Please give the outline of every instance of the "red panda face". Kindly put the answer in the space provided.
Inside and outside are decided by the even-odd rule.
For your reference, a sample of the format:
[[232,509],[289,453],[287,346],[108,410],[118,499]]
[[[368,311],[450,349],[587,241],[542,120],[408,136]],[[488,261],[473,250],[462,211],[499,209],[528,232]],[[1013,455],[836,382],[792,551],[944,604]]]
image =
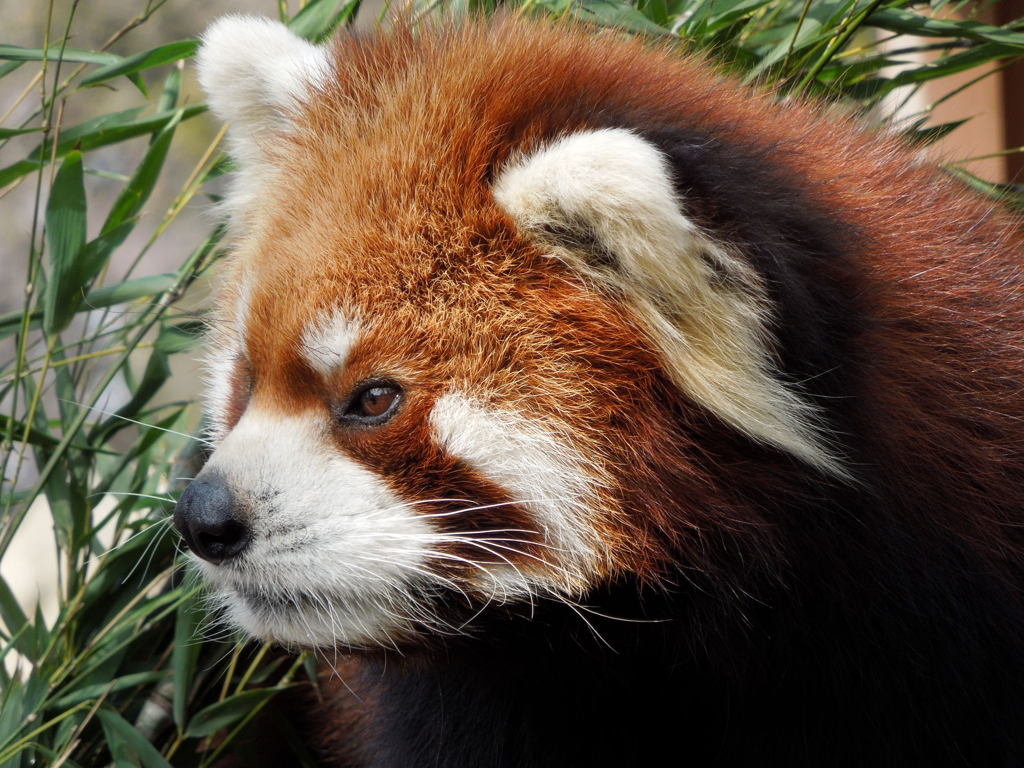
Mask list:
[[[218,446],[202,475],[227,486],[249,542],[236,557],[199,563],[234,622],[254,634],[287,642],[320,645],[398,642],[420,627],[453,632],[445,617],[432,615],[432,599],[441,593],[475,611],[484,602],[530,601],[537,592],[573,597],[612,571],[616,539],[606,531],[620,514],[608,467],[630,461],[606,448],[606,439],[626,413],[650,397],[643,382],[658,366],[627,320],[601,296],[520,238],[509,222],[387,239],[387,225],[377,220],[367,241],[358,215],[320,237],[282,234],[240,242],[231,271],[247,265],[237,297],[224,301],[225,321],[214,326],[211,411]],[[338,256],[308,252],[312,241]]]
[[[232,123],[231,147],[240,171],[226,203],[234,244],[211,337],[210,414],[216,451],[180,502],[175,518],[216,598],[234,624],[259,637],[312,646],[394,644],[433,632],[456,632],[488,602],[528,604],[539,596],[571,601],[625,572],[649,579],[671,555],[667,543],[720,503],[702,472],[677,461],[672,477],[684,522],[669,522],[636,488],[659,488],[658,455],[670,444],[679,457],[700,450],[680,427],[687,408],[697,422],[711,418],[834,476],[843,471],[821,434],[815,410],[776,375],[767,329],[772,312],[760,279],[732,250],[710,238],[688,217],[664,159],[653,145],[631,130],[552,121],[547,111],[517,113],[485,79],[443,79],[446,56],[485,56],[498,42],[483,32],[463,45],[440,36],[408,45],[401,57],[384,42],[375,55],[346,39],[331,51],[300,42],[278,24],[236,17],[219,22],[206,36],[199,71],[215,112]],[[514,120],[519,124],[515,137],[501,134]]]
[[[617,402],[640,394],[622,391],[627,359],[651,367],[635,344],[614,351],[614,341],[599,349],[572,337],[573,314],[604,321],[607,332],[629,340],[626,330],[587,290],[537,275],[475,292],[459,289],[463,278],[482,285],[486,274],[436,279],[421,304],[403,299],[411,276],[397,271],[368,285],[342,275],[319,275],[316,304],[295,301],[310,289],[273,270],[255,276],[251,293],[230,311],[241,320],[221,326],[213,370],[235,370],[213,402],[218,446],[203,473],[229,488],[250,541],[237,557],[203,565],[205,575],[222,590],[234,621],[255,634],[308,644],[366,643],[409,632],[413,623],[438,624],[412,594],[442,590],[486,600],[525,600],[538,589],[573,594],[610,566],[599,523],[612,507],[596,436],[608,429]],[[621,371],[606,365],[614,379],[584,388],[602,357],[613,352]],[[288,243],[276,238],[277,258],[287,257]],[[452,242],[445,251],[461,253]]]

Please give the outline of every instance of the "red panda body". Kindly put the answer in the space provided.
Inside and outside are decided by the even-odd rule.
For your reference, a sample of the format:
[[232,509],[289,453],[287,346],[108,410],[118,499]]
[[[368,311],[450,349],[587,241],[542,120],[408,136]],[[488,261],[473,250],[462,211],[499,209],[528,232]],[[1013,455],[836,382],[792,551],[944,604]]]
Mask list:
[[339,39],[316,49],[266,21],[231,17],[208,33],[199,66],[215,112],[228,121],[240,174],[227,200],[234,246],[214,327],[211,408],[217,451],[179,503],[175,519],[230,621],[257,637],[349,652],[304,720],[326,764],[350,766],[943,765],[1024,765],[1024,246],[1019,222],[886,137],[804,102],[779,103],[718,76],[704,62],[608,35],[510,20]]

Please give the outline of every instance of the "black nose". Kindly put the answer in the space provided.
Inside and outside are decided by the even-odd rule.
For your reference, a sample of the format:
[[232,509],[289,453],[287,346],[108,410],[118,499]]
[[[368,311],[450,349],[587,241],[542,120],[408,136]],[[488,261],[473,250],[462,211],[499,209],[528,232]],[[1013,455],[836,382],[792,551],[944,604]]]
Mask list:
[[174,523],[191,550],[204,559],[216,564],[239,555],[246,547],[250,539],[250,531],[239,515],[238,506],[225,482],[215,478],[196,479],[187,487],[177,503],[174,514]]

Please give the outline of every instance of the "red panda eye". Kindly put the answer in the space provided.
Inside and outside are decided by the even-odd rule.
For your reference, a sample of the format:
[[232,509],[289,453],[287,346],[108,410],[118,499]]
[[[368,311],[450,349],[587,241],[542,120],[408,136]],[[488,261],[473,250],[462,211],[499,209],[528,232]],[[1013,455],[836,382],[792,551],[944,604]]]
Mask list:
[[379,424],[390,419],[396,410],[401,400],[402,391],[397,385],[385,382],[372,382],[361,387],[351,398],[342,416],[343,420],[356,422],[364,424]]
[[392,388],[382,387],[374,387],[364,391],[359,400],[359,407],[360,415],[364,415],[373,417],[381,415],[389,410],[394,401],[397,397],[397,391]]

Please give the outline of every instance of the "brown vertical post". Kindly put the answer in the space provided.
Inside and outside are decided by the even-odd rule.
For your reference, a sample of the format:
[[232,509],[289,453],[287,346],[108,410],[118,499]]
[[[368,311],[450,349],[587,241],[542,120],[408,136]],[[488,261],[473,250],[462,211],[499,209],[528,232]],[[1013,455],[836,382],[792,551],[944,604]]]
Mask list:
[[[1007,149],[1024,146],[1024,60],[1020,60],[1011,65],[1003,71],[1001,79],[1004,122],[1004,134]],[[994,9],[997,17],[997,22],[1001,24],[1024,17],[1024,0],[1004,0],[996,5]],[[1016,153],[1006,156],[1007,180],[1024,184],[1024,153]]]

